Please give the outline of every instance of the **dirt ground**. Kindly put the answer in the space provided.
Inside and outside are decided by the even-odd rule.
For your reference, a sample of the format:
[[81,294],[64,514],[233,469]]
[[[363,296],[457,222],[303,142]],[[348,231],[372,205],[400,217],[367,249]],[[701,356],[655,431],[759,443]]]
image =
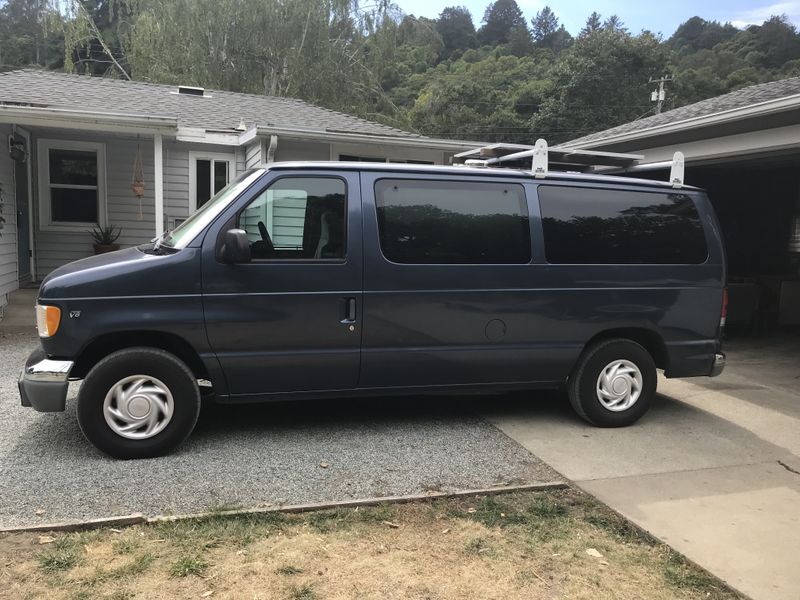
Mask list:
[[302,514],[218,515],[203,519],[73,533],[0,534],[0,598],[108,599],[225,598],[308,600],[337,599],[582,599],[726,599],[738,596],[664,545],[644,535],[611,511],[576,490],[557,490],[322,511]]

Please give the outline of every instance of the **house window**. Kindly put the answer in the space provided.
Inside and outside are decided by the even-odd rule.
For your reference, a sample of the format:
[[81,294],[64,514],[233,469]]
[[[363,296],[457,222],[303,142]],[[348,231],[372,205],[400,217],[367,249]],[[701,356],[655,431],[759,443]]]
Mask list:
[[105,149],[103,144],[97,143],[48,140],[39,140],[38,160],[40,183],[40,225],[41,229],[84,231],[93,224],[103,224],[105,220]]
[[232,155],[221,155],[198,153],[190,153],[190,208],[192,213],[202,206],[229,183],[235,174],[234,159]]

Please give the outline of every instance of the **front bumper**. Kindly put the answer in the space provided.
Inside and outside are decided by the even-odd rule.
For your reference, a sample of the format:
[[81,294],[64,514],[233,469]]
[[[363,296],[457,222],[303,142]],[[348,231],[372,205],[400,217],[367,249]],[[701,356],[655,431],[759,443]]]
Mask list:
[[715,356],[711,371],[709,374],[710,377],[715,377],[721,374],[725,366],[726,362],[726,358],[725,354],[721,352],[716,352]]
[[30,355],[20,376],[18,382],[22,406],[31,407],[40,412],[51,412],[64,411],[65,407],[68,384],[69,372],[73,365],[72,361],[54,360],[48,359],[40,348]]

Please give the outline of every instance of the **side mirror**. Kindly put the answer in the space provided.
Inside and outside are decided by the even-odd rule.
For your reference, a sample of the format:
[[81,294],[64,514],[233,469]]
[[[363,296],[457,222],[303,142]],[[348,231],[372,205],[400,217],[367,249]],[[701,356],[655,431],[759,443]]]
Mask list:
[[241,229],[230,229],[225,232],[221,252],[221,256],[224,262],[230,264],[247,263],[251,262],[251,252],[249,243],[246,232]]

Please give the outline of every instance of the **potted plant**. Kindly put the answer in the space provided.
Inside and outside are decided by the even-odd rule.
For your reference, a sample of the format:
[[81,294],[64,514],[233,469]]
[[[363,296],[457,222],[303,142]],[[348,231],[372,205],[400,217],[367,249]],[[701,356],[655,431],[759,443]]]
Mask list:
[[95,254],[100,254],[118,250],[121,247],[115,243],[121,235],[121,228],[110,225],[103,227],[96,225],[93,229],[89,231],[94,243]]

